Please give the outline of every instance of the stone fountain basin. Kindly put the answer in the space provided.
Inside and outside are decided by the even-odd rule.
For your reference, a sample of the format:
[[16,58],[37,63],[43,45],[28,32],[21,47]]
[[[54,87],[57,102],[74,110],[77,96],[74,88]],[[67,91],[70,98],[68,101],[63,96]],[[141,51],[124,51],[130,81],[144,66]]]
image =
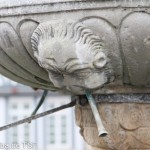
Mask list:
[[[128,1],[120,0],[116,1],[98,0],[100,1],[92,0],[45,0],[41,2],[32,0],[28,1],[10,1],[9,4],[5,2],[0,4],[0,73],[5,76],[15,81],[35,88],[46,89],[53,91],[60,90],[55,87],[48,77],[48,73],[38,65],[37,61],[33,54],[31,43],[31,36],[33,32],[39,24],[48,21],[61,21],[63,20],[83,23],[87,27],[92,30],[94,34],[100,37],[105,44],[105,46],[108,50],[108,55],[114,71],[115,77],[114,81],[95,91],[95,93],[149,93],[150,91],[150,51],[150,14],[149,16],[150,8],[150,1],[144,0],[138,0]],[[79,92],[78,94],[83,94]]]

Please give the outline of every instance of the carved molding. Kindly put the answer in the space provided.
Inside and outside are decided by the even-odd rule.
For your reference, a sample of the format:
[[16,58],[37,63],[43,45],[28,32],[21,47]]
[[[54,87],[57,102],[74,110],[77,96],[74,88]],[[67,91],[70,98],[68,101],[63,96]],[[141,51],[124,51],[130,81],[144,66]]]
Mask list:
[[0,2],[1,6],[0,4],[1,17],[5,17],[9,16],[9,17],[13,16],[27,15],[32,14],[30,15],[40,14],[65,12],[65,13],[68,11],[74,11],[87,10],[89,15],[89,10],[99,10],[107,8],[107,9],[110,8],[118,9],[116,8],[127,9],[129,8],[134,9],[140,10],[136,8],[138,8],[142,9],[146,7],[147,8],[150,4],[150,2],[146,0],[133,0],[132,2],[125,0],[114,0],[114,3],[113,1],[105,0],[106,1],[102,0],[96,1],[98,0],[92,0],[92,2],[88,0],[50,0],[52,1],[46,0],[40,1],[36,0],[20,1],[13,1],[9,0],[9,4],[8,2]]
[[[93,96],[95,100],[96,103],[106,103],[104,102],[111,103],[146,103],[144,104],[148,103],[149,105],[150,101],[150,94],[142,94],[136,93],[138,94],[134,93],[136,94],[131,93],[133,94],[94,94]],[[75,96],[76,100],[80,102],[82,104],[87,103],[87,100],[85,95],[81,95],[79,96]]]

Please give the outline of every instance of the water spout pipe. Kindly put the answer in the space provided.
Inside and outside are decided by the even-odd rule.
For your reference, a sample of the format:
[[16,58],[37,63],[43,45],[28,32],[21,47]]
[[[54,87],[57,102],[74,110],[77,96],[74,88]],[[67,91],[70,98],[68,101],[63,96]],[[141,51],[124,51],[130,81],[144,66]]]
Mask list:
[[102,122],[100,115],[97,108],[96,103],[92,95],[89,91],[86,91],[86,96],[87,98],[93,113],[97,126],[98,130],[98,133],[99,137],[105,137],[108,133],[104,127],[103,123]]

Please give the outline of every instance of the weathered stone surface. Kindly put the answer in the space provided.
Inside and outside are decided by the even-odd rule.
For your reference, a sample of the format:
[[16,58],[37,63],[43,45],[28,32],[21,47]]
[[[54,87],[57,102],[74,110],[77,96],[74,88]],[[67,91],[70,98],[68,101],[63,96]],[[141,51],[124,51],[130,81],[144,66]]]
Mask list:
[[[26,83],[30,82],[33,83],[34,83],[32,87],[36,88],[41,86],[47,88],[51,88],[52,85],[51,82],[49,83],[48,77],[46,72],[40,68],[39,67],[37,63],[31,58],[24,47],[21,42],[21,40],[13,28],[9,23],[5,23],[5,22],[0,24],[0,32],[1,36],[0,40],[1,50],[0,49],[1,55],[0,54],[1,60],[1,65],[8,70],[14,74],[13,76],[15,75],[19,77],[22,84],[23,83],[28,84]],[[10,73],[9,75],[5,74],[7,72],[8,74],[8,71],[5,72],[1,71],[2,74],[12,79]],[[24,79],[28,81],[28,82],[25,82],[24,81]]]
[[[64,86],[63,90],[67,90],[78,94],[83,94],[85,89],[90,89],[95,93],[150,93],[149,84],[149,33],[148,29],[149,23],[149,6],[150,2],[146,0],[140,1],[132,1],[132,2],[123,0],[116,1],[76,0],[65,0],[50,1],[46,0],[41,2],[29,0],[30,1],[18,1],[7,3],[0,3],[0,9],[1,15],[0,22],[0,47],[10,60],[8,61],[10,65],[13,60],[11,68],[7,68],[8,63],[5,64],[5,60],[1,54],[1,65],[9,70],[2,74],[10,77],[12,76],[5,73],[9,71],[18,77],[20,77],[20,82],[29,81],[25,83],[29,86],[28,82],[33,82],[37,88],[43,88],[51,90],[61,90]],[[106,64],[104,68],[109,71],[107,73],[103,70],[104,74],[94,76],[94,74],[85,82],[80,82],[80,79],[75,80],[77,76],[71,76],[64,81],[63,86],[58,85],[60,82],[52,78],[53,75],[48,76],[47,70],[41,68],[38,64],[38,60],[34,56],[31,44],[31,37],[37,26],[46,22],[61,24],[65,19],[67,25],[70,22],[84,24],[82,25],[100,40],[103,45],[103,49],[105,49],[105,55],[107,58]],[[92,54],[84,51],[85,57]],[[78,44],[77,50],[81,49],[82,44]],[[74,43],[67,42],[68,47]],[[68,53],[68,58],[71,57],[71,53],[65,52]],[[76,83],[77,87],[70,87]],[[16,62],[18,69],[14,66]],[[66,83],[71,80],[73,82]],[[64,50],[61,56],[63,56]],[[111,80],[107,79],[111,77]],[[82,69],[83,73],[86,74]],[[55,56],[59,57],[60,55]]]
[[26,20],[22,20],[19,24],[19,34],[20,32],[21,39],[25,47],[28,52],[32,57],[34,60],[35,58],[35,62],[37,60],[34,56],[31,43],[30,40],[31,42],[31,38],[32,34],[36,28],[39,24],[39,23],[33,20],[29,19],[24,19]]
[[122,61],[119,46],[118,39],[115,30],[116,30],[113,24],[110,23],[106,20],[102,18],[98,17],[94,16],[96,17],[91,17],[83,18],[81,21],[86,27],[92,30],[95,35],[99,36],[102,41],[103,42],[105,47],[107,50],[108,57],[114,71],[116,79],[114,80],[118,80],[118,83],[121,80],[123,75],[121,74],[123,73],[122,66]]
[[125,60],[125,67],[127,68],[127,72],[125,72],[125,76],[127,76],[126,79],[128,76],[128,81],[125,82],[133,85],[140,86],[149,86],[150,79],[149,78],[149,72],[150,68],[148,64],[150,63],[150,59],[149,55],[150,51],[150,31],[148,30],[147,30],[150,25],[150,15],[146,13],[140,13],[136,12],[131,14],[130,15],[123,19],[120,31],[121,40],[122,48],[124,54]]
[[[98,133],[95,121],[90,108],[88,107],[90,106],[79,107],[81,106],[76,106],[76,111],[75,109],[76,116],[76,120],[77,124],[81,129],[81,134],[87,143],[93,147],[97,147],[97,149],[121,150],[142,149],[149,149],[150,147],[150,131],[149,133],[150,127],[149,125],[150,123],[149,115],[150,111],[150,106],[149,104],[145,104],[123,103],[119,104],[117,103],[113,103],[109,104],[107,103],[103,103],[98,105],[98,109],[102,119],[104,125],[109,134],[105,137],[98,137]],[[91,149],[94,150],[96,149]]]
[[[115,102],[116,103],[150,103],[150,94],[142,94],[136,93],[138,94],[101,94],[97,95],[99,94],[94,94],[93,96],[95,100],[96,103],[104,103],[106,102],[111,103]],[[85,95],[82,95],[74,97],[79,101],[81,102],[79,103],[87,103],[87,100]]]
[[[97,129],[94,118],[89,107],[76,107],[76,122],[81,129],[81,133],[87,143],[91,145],[90,150],[111,149],[113,150],[150,149],[150,132],[149,123],[150,125],[149,112],[150,104],[144,104],[149,102],[150,84],[150,69],[149,65],[150,61],[150,33],[149,29],[150,23],[149,17],[150,9],[150,1],[146,0],[112,0],[44,0],[40,1],[36,0],[29,0],[25,1],[21,0],[10,1],[10,3],[0,2],[0,73],[11,79],[26,85],[36,88],[69,92],[76,94],[84,94],[85,90],[89,90],[93,93],[104,94],[95,96],[96,102],[101,102],[98,106],[104,125],[108,131],[109,135],[103,139],[98,137]],[[145,93],[144,98],[140,95],[135,95],[138,93]],[[133,95],[127,96],[130,93],[134,93]],[[115,94],[105,96],[105,94]],[[65,62],[69,63],[66,66]]]
[[113,81],[115,77],[114,76],[113,70],[110,63],[108,57],[107,59],[108,52],[100,38],[93,33],[89,28],[80,23],[67,23],[64,21],[61,23],[56,23],[46,22],[39,25],[34,32],[31,38],[32,47],[34,51],[34,55],[37,59],[40,66],[48,71],[49,77],[55,87],[59,88],[63,90],[67,90],[73,93],[85,93],[85,89],[88,90],[92,90],[100,88],[105,84]]

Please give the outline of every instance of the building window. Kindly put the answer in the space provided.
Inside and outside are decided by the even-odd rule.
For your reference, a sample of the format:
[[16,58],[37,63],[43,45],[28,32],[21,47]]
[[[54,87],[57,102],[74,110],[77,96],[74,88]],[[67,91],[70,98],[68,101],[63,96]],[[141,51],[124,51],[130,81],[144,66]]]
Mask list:
[[[15,127],[11,129],[12,131],[12,135],[11,138],[12,136],[11,140],[12,138],[12,143],[17,143],[18,141],[18,132],[17,127]],[[13,122],[17,121],[18,117],[16,116],[12,116],[12,122]]]
[[29,109],[29,104],[24,104],[24,109]]
[[[32,105],[34,101],[33,101],[34,99],[32,97],[28,99],[32,99],[29,101],[27,101],[26,98],[22,97],[13,97],[8,99],[8,114],[7,118],[8,122],[12,123],[23,118],[25,118],[29,116],[31,112],[30,111],[31,107],[33,107]],[[14,127],[10,129],[6,132],[6,142],[9,143],[15,143],[26,142],[30,142],[31,138],[34,141],[36,138],[35,129],[35,124],[34,122],[31,124],[27,124],[29,123],[23,124],[20,126]],[[22,101],[19,100],[22,98]],[[32,129],[34,130],[31,130]]]
[[29,129],[30,131],[29,127],[30,128],[28,124],[25,124],[24,127],[24,140],[25,142],[29,142],[30,135],[29,132],[30,134]]
[[55,117],[54,116],[50,116],[50,119],[49,122],[50,120],[49,125],[49,130],[50,128],[49,133],[49,138],[50,136],[49,140],[50,138],[49,144],[55,144]]
[[18,139],[17,127],[14,127],[13,131],[12,132],[12,143],[17,143]]
[[17,104],[13,104],[12,107],[12,109],[17,109]]
[[61,143],[65,144],[66,142],[67,144],[67,121],[66,123],[67,119],[66,116],[61,116]]

